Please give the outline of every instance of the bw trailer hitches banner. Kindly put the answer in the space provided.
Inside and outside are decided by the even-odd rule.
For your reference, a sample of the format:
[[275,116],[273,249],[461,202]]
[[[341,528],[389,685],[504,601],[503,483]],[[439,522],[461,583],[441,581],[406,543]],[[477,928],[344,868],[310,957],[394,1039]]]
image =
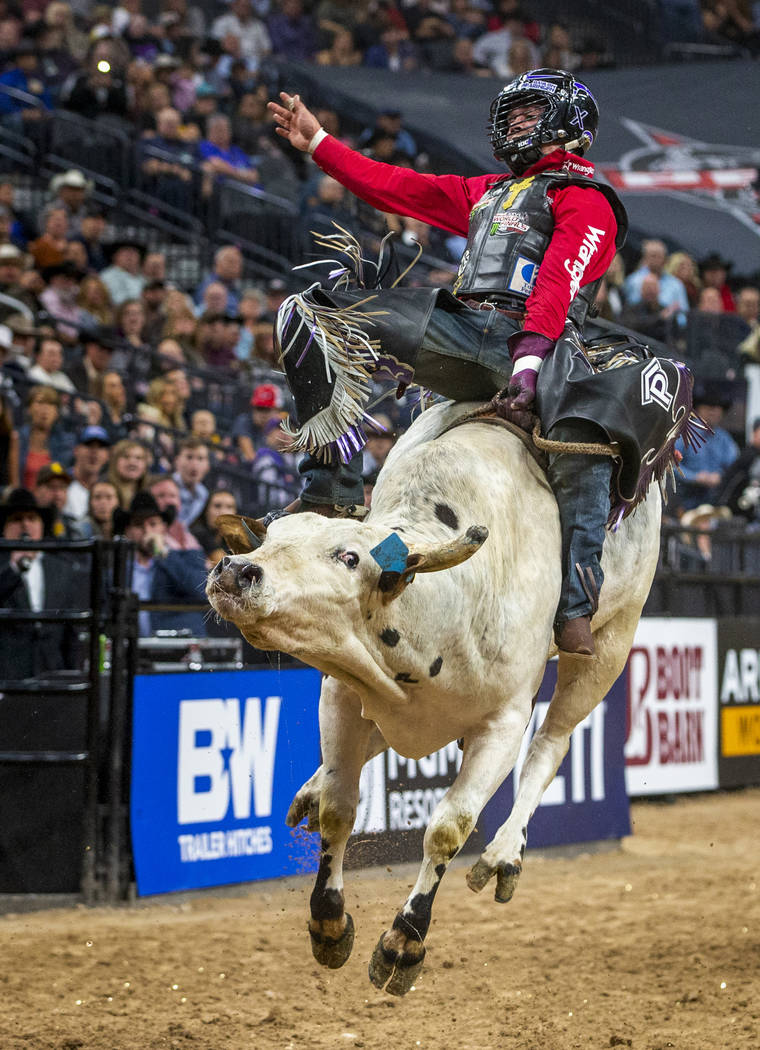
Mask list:
[[287,670],[202,673],[135,677],[134,692],[131,810],[131,830],[138,891],[141,895],[243,882],[317,870],[319,839],[301,828],[294,831],[285,826],[285,817],[295,792],[320,764],[317,715],[321,676],[314,670]]
[[718,787],[717,646],[717,629],[715,620],[676,618],[651,618],[640,621],[628,662],[628,702],[625,752],[627,789],[631,796],[710,790]]
[[718,623],[718,666],[720,733],[719,776],[721,788],[760,784],[760,619],[720,619]]

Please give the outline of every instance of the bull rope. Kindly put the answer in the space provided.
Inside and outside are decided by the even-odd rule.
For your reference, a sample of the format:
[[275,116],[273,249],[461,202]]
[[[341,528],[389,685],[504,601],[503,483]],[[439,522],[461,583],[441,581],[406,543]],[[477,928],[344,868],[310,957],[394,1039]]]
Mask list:
[[538,419],[533,427],[532,438],[535,445],[541,450],[548,453],[580,454],[593,455],[607,455],[614,458],[621,456],[618,444],[614,443],[567,442],[547,439],[541,436],[541,424]]

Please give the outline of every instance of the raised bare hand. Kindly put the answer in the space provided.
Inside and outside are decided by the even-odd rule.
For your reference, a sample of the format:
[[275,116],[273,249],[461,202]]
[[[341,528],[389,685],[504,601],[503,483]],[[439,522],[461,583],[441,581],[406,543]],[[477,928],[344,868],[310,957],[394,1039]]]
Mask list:
[[311,139],[321,126],[314,115],[302,102],[299,95],[292,96],[284,92],[280,92],[282,103],[268,102],[268,109],[273,113],[277,126],[276,130],[278,135],[287,139],[295,149],[306,152]]

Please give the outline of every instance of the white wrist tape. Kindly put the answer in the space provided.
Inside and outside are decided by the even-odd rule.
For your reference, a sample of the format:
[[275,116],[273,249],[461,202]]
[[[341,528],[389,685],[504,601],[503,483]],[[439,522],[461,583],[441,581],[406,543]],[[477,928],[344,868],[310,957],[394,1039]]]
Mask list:
[[307,148],[307,152],[311,155],[313,154],[317,147],[328,134],[324,128],[320,127],[310,141]]

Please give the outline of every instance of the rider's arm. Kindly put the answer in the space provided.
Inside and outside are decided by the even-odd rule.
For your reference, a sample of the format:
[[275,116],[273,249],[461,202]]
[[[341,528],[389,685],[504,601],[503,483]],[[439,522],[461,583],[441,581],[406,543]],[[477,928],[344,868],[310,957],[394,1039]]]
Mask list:
[[468,178],[452,175],[439,175],[421,174],[410,169],[375,161],[346,146],[330,135],[325,135],[313,151],[314,160],[322,170],[333,177],[353,193],[377,209],[405,215],[463,236],[467,235],[471,208],[499,177],[491,175]]
[[562,333],[570,303],[580,288],[604,275],[615,256],[616,221],[611,206],[604,195],[591,187],[570,186],[556,191],[552,205],[555,221],[554,233],[541,263],[534,288],[527,302],[524,329],[556,340]]

